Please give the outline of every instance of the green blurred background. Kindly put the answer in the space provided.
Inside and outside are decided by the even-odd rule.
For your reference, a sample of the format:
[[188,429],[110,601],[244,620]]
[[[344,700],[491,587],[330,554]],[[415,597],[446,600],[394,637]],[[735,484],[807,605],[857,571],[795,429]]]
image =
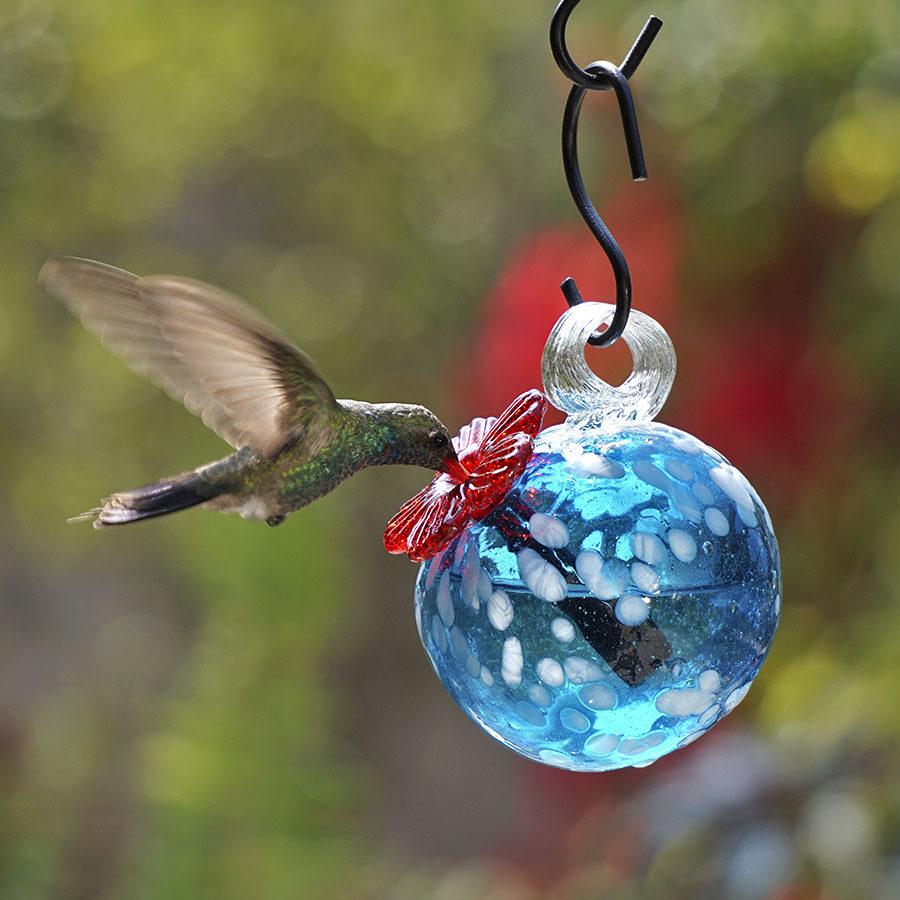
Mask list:
[[[429,478],[421,469],[368,470],[276,529],[200,511],[104,534],[64,521],[107,495],[221,456],[227,448],[195,419],[129,371],[36,286],[36,271],[51,252],[98,258],[143,274],[169,272],[206,279],[249,299],[313,354],[338,396],[426,403],[454,430],[474,414],[495,414],[520,390],[539,385],[539,351],[563,303],[557,284],[571,274],[591,298],[612,296],[608,267],[571,205],[559,164],[558,129],[567,85],[551,61],[546,35],[552,4],[535,0],[296,0],[78,0],[0,0],[0,682],[0,895],[3,899],[376,898],[458,900],[737,898],[787,900],[900,897],[900,467],[900,6],[893,0],[683,0],[584,2],[569,25],[575,59],[621,58],[650,12],[666,25],[633,81],[651,180],[632,185],[612,96],[586,98],[581,149],[590,191],[631,261],[636,306],[660,318],[679,350],[679,378],[662,420],[697,433],[740,467],[769,504],[783,552],[785,604],[774,649],[746,702],[706,738],[648,769],[589,776],[546,769],[518,758],[475,728],[443,692],[418,644],[412,610],[413,565],[382,550],[383,523]],[[590,354],[600,372],[623,373],[624,350]]]

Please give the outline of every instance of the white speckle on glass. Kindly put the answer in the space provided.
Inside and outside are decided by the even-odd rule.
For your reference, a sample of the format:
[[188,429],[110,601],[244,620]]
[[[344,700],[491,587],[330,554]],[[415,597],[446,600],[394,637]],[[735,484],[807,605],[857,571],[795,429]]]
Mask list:
[[545,657],[539,660],[535,666],[535,670],[538,678],[550,687],[559,687],[564,684],[565,678],[563,668],[557,660]]
[[750,687],[749,681],[747,684],[732,691],[725,700],[724,709],[726,713],[730,713],[744,698],[748,692]]
[[518,687],[521,683],[521,675],[524,661],[520,640],[515,637],[508,637],[504,642],[501,653],[501,676],[506,684],[510,687]]
[[725,515],[718,508],[712,507],[705,510],[704,517],[707,526],[715,535],[722,536],[728,534],[730,527],[729,523]]
[[617,704],[617,696],[613,689],[605,684],[595,684],[587,684],[579,690],[579,698],[588,707],[595,710],[606,710],[614,708]]
[[746,526],[752,528],[757,527],[758,521],[756,515],[753,509],[749,507],[741,505],[735,505],[739,516]]
[[619,745],[621,738],[618,734],[610,733],[612,734],[597,734],[592,736],[585,742],[584,749],[589,755],[598,756],[604,756],[614,751]]
[[683,435],[685,436],[673,438],[671,444],[674,448],[690,455],[696,456],[702,454],[704,447],[698,440],[688,435]]
[[590,726],[590,722],[586,716],[576,709],[567,707],[560,711],[560,720],[562,725],[569,730],[579,733],[587,731]]
[[567,755],[559,751],[547,748],[540,751],[539,754],[540,759],[549,764],[568,769],[572,767],[572,759]]
[[454,619],[454,611],[452,599],[450,591],[449,569],[443,573],[438,586],[436,604],[438,612],[445,626],[449,628],[453,625]]
[[695,497],[702,503],[709,506],[715,502],[715,497],[711,490],[705,485],[696,481],[692,486],[691,490]]
[[677,744],[677,748],[681,749],[691,744],[704,734],[706,733],[705,728],[691,733]]
[[593,475],[601,477],[614,479],[622,477],[625,471],[621,464],[604,456],[591,452],[586,452],[582,446],[575,442],[565,442],[561,448],[562,455],[566,461],[567,467],[572,473],[583,477]]
[[494,678],[492,674],[488,668],[482,665],[480,677],[483,683],[488,687],[492,687],[494,683]]
[[559,571],[544,559],[534,549],[525,547],[516,554],[520,577],[532,594],[544,601],[554,603],[561,601],[566,597],[567,589],[565,580]]
[[762,505],[762,510],[764,515],[764,519],[769,531],[774,531],[774,527],[772,522],[771,517],[766,507]]
[[440,652],[445,653],[448,648],[447,636],[439,615],[436,614],[432,616],[431,627],[432,636],[434,643]]
[[565,524],[558,517],[542,513],[534,513],[529,520],[529,532],[536,541],[546,547],[553,549],[559,549],[565,547],[569,541],[569,533]]
[[474,608],[477,610],[480,604],[488,602],[493,591],[493,585],[489,576],[483,568],[479,567],[478,576],[476,580],[476,600]]
[[650,613],[650,599],[637,594],[629,593],[622,596],[616,603],[614,608],[616,617],[621,623],[627,626],[637,626],[646,621]]
[[460,570],[463,565],[463,560],[466,555],[467,557],[467,551],[471,552],[472,549],[466,540],[457,539],[454,548],[454,554],[453,567]]
[[445,551],[441,551],[436,557],[432,558],[429,564],[424,584],[424,588],[426,591],[431,589],[436,576],[440,570],[440,561],[442,558]]
[[552,696],[546,688],[542,685],[536,684],[531,684],[528,689],[528,695],[530,700],[536,705],[542,707],[546,707],[552,705]]
[[688,482],[692,481],[695,477],[692,469],[684,463],[678,460],[672,459],[666,459],[664,466],[668,473],[681,481]]
[[583,583],[590,588],[593,581],[600,575],[603,565],[603,557],[595,550],[590,549],[588,550],[583,550],[577,555],[575,565],[576,571]]
[[575,656],[570,656],[563,661],[563,665],[565,673],[569,681],[574,684],[583,684],[591,682],[600,681],[604,676],[603,671],[594,663],[586,659]]
[[475,678],[479,678],[481,673],[481,665],[476,656],[472,654],[469,654],[466,659],[465,664],[466,670],[471,677]]
[[720,713],[721,709],[717,704],[713,704],[703,713],[698,717],[698,724],[702,727],[710,727],[717,719]]
[[637,558],[650,565],[657,566],[665,564],[667,556],[666,547],[657,535],[644,532],[637,532],[632,535],[632,546],[634,554]]
[[519,701],[513,705],[513,713],[529,724],[535,726],[542,726],[546,724],[546,719],[544,714],[531,703],[524,701]]
[[664,492],[669,492],[672,486],[672,482],[666,474],[654,464],[648,460],[638,460],[633,464],[632,469],[635,475],[644,482]]
[[692,715],[699,715],[715,702],[714,695],[705,691],[689,688],[683,689],[669,689],[660,694],[656,700],[656,706],[659,711],[666,715],[680,718]]
[[576,638],[576,630],[574,625],[569,619],[562,617],[556,617],[550,621],[550,630],[552,635],[558,640],[563,643],[570,643]]
[[594,475],[605,478],[614,479],[620,478],[624,475],[625,471],[624,467],[618,462],[603,456],[591,453],[585,453],[582,457],[580,463],[580,467],[585,474]]
[[701,520],[701,511],[699,506],[689,492],[679,485],[673,485],[669,493],[669,499],[674,509],[683,516],[695,524],[699,524]]
[[609,558],[605,560],[596,550],[582,550],[576,558],[575,567],[579,577],[595,597],[602,599],[613,599],[619,596],[628,582],[629,576],[627,566],[617,558]]
[[479,602],[476,590],[476,585],[481,569],[476,541],[471,541],[469,545],[461,571],[461,581],[460,590],[463,601],[466,605],[475,610],[479,609]]
[[674,528],[669,530],[667,537],[668,542],[672,552],[675,557],[682,562],[687,563],[691,563],[696,558],[697,550],[697,544],[693,537],[687,532],[682,529]]
[[660,580],[659,576],[654,569],[643,563],[637,562],[632,564],[631,569],[631,577],[634,584],[642,591],[649,593],[653,593],[659,590],[660,584]]
[[709,475],[713,482],[739,507],[744,506],[752,511],[753,504],[748,486],[745,480],[738,470],[729,464],[723,464],[709,470]]
[[499,631],[502,631],[509,627],[514,617],[514,611],[512,603],[505,591],[498,589],[492,593],[487,603],[487,617],[493,627]]
[[622,741],[618,748],[620,753],[627,756],[637,755],[662,743],[666,739],[666,734],[660,731],[656,731],[648,734],[640,738],[629,739]]
[[469,651],[467,640],[465,635],[458,626],[453,626],[450,632],[450,644],[454,654],[461,658],[466,657]]
[[707,669],[699,675],[697,683],[700,690],[708,692],[714,692],[718,691],[721,685],[721,678],[717,670],[712,669]]

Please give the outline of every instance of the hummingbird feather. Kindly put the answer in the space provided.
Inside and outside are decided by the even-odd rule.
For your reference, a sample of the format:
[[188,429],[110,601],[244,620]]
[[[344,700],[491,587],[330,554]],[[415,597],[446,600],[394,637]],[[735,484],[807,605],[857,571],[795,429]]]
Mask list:
[[76,520],[93,520],[95,527],[119,525],[200,506],[277,524],[292,512],[320,498],[363,467],[409,463],[465,478],[447,429],[430,410],[417,405],[337,400],[309,358],[275,327],[235,296],[198,281],[168,275],[143,278],[98,262],[68,257],[53,257],[41,269],[40,281],[134,370],[160,386],[236,449],[230,456],[137,489],[116,493]]
[[300,438],[310,453],[329,440],[334,417],[339,411],[334,395],[316,370],[314,363],[273,325],[233,295],[198,281],[174,276],[139,277],[109,265],[70,257],[53,257],[41,269],[40,280],[49,291],[59,297],[108,348],[121,356],[134,371],[153,381],[235,448],[250,446],[265,458],[272,458],[289,443]]

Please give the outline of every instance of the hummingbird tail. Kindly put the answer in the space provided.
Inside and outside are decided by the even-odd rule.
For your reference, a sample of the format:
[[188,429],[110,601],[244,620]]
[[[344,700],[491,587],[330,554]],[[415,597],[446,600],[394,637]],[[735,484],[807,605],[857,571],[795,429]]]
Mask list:
[[78,516],[70,518],[69,522],[92,521],[95,528],[119,525],[168,514],[202,504],[227,491],[227,485],[211,483],[196,472],[190,472],[168,478],[149,486],[115,494],[103,501],[103,506],[88,511]]

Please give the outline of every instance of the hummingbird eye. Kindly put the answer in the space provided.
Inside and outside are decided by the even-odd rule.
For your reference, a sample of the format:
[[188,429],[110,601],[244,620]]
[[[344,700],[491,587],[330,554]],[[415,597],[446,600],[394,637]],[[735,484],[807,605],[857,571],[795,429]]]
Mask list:
[[433,448],[438,450],[445,448],[448,444],[448,439],[446,435],[441,432],[433,432],[430,437]]

